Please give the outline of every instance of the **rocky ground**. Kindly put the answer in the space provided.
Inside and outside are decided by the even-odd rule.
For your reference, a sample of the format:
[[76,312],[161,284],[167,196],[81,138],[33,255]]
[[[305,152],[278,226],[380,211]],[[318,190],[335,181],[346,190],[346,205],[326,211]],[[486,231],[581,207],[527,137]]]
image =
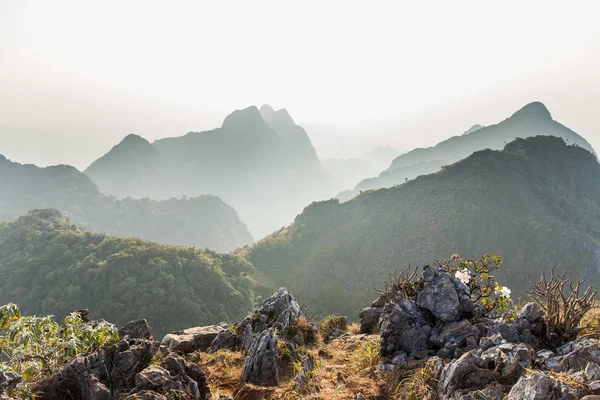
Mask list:
[[[597,339],[583,335],[559,346],[547,346],[544,333],[547,328],[544,312],[535,302],[524,305],[513,318],[474,318],[474,306],[467,287],[451,273],[439,266],[425,269],[416,291],[407,297],[384,292],[372,305],[359,311],[360,324],[348,326],[345,317],[329,317],[317,325],[309,321],[292,295],[284,288],[280,289],[252,314],[237,323],[191,328],[166,335],[160,342],[153,339],[150,327],[145,321],[134,321],[119,330],[121,341],[98,352],[78,355],[61,368],[33,384],[30,391],[45,399],[85,399],[98,400],[121,399],[218,399],[250,400],[273,399],[459,399],[463,400],[504,399],[516,400],[535,399],[600,399],[600,350]],[[20,397],[15,388],[22,378],[14,373],[0,372],[0,399]]]

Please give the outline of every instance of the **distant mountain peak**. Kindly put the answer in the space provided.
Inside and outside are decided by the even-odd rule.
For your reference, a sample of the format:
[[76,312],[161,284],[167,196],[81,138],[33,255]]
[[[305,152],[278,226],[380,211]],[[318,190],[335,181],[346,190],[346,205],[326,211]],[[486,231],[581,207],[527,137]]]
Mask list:
[[549,111],[543,103],[539,102],[533,102],[526,105],[511,116],[511,119],[521,118],[525,118],[546,119],[552,120],[552,117]]
[[4,162],[8,161],[6,157],[1,154],[0,155],[0,162]]
[[273,117],[273,121],[274,121],[281,124],[290,125],[296,125],[295,122],[289,113],[286,109],[280,109],[275,112]]
[[142,146],[151,146],[151,144],[144,138],[136,134],[130,133],[116,146],[120,146],[133,147]]
[[228,128],[235,131],[244,132],[258,128],[263,128],[266,124],[259,110],[256,106],[251,106],[244,109],[234,111],[226,117],[222,125],[223,128]]
[[485,127],[485,126],[480,125],[478,124],[473,125],[473,126],[463,133],[463,135],[468,135]]
[[269,122],[273,117],[275,113],[275,111],[273,107],[267,104],[263,104],[260,108],[260,113],[265,121]]

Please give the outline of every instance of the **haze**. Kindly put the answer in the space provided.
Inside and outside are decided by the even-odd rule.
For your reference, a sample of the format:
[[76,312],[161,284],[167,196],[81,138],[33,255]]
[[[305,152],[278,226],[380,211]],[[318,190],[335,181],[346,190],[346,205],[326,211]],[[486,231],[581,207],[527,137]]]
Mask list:
[[321,157],[355,157],[367,150],[361,143],[391,144],[398,149],[429,146],[449,136],[462,133],[473,124],[495,124],[530,101],[543,101],[556,119],[587,138],[596,149],[600,148],[600,122],[598,118],[600,83],[596,77],[600,66],[600,2],[506,1],[493,4],[479,1],[402,3],[396,2],[304,1],[291,8],[288,2],[202,2],[106,1],[95,3],[72,1],[17,1],[0,3],[0,153],[15,161],[44,165],[66,163],[83,169],[132,131],[150,140],[218,127],[231,110],[264,103],[288,109],[297,122],[304,123]]

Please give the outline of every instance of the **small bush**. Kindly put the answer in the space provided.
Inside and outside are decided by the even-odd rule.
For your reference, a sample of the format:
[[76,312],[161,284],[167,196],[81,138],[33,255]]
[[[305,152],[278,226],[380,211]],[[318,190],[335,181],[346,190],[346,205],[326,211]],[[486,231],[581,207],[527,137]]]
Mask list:
[[541,279],[537,281],[532,291],[527,292],[536,303],[543,309],[545,316],[545,339],[550,347],[558,347],[567,342],[576,339],[580,332],[590,327],[581,325],[582,320],[595,304],[596,293],[589,286],[580,296],[581,286],[585,281],[581,280],[574,282],[565,278],[566,273],[557,274],[552,270],[549,280],[543,272]]
[[333,329],[338,329],[343,331],[347,331],[348,327],[347,322],[347,318],[344,316],[340,316],[330,315],[321,322],[319,326],[319,332],[322,336],[327,334]]
[[427,363],[422,367],[417,369],[413,374],[408,377],[403,379],[397,384],[393,383],[394,377],[392,374],[392,383],[395,387],[394,394],[395,398],[400,398],[408,400],[414,400],[431,399],[436,398],[436,387],[437,381],[435,378],[435,372],[432,363]]
[[27,380],[36,378],[41,375],[60,367],[77,354],[94,351],[115,343],[118,339],[117,329],[111,324],[92,324],[84,323],[80,315],[72,312],[60,325],[51,316],[41,317],[22,316],[18,307],[14,303],[0,307],[0,369],[12,370],[20,374]]
[[380,360],[379,347],[378,343],[370,341],[364,343],[351,354],[350,359],[352,369],[358,372],[364,369],[369,367],[376,366]]

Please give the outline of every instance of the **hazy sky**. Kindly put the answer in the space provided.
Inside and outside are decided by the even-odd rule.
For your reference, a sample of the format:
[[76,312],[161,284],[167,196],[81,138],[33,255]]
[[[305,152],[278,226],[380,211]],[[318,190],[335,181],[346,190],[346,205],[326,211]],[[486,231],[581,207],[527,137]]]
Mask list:
[[231,110],[264,103],[287,108],[298,123],[331,125],[335,127],[309,130],[322,156],[354,155],[365,150],[366,143],[390,143],[400,149],[432,145],[449,136],[462,133],[472,125],[497,123],[528,102],[539,100],[546,104],[556,119],[584,136],[600,150],[600,1],[367,1],[130,1],[42,1],[8,0],[0,2],[0,153],[16,161],[42,164],[67,163],[83,168],[131,131],[152,140],[216,127]]

